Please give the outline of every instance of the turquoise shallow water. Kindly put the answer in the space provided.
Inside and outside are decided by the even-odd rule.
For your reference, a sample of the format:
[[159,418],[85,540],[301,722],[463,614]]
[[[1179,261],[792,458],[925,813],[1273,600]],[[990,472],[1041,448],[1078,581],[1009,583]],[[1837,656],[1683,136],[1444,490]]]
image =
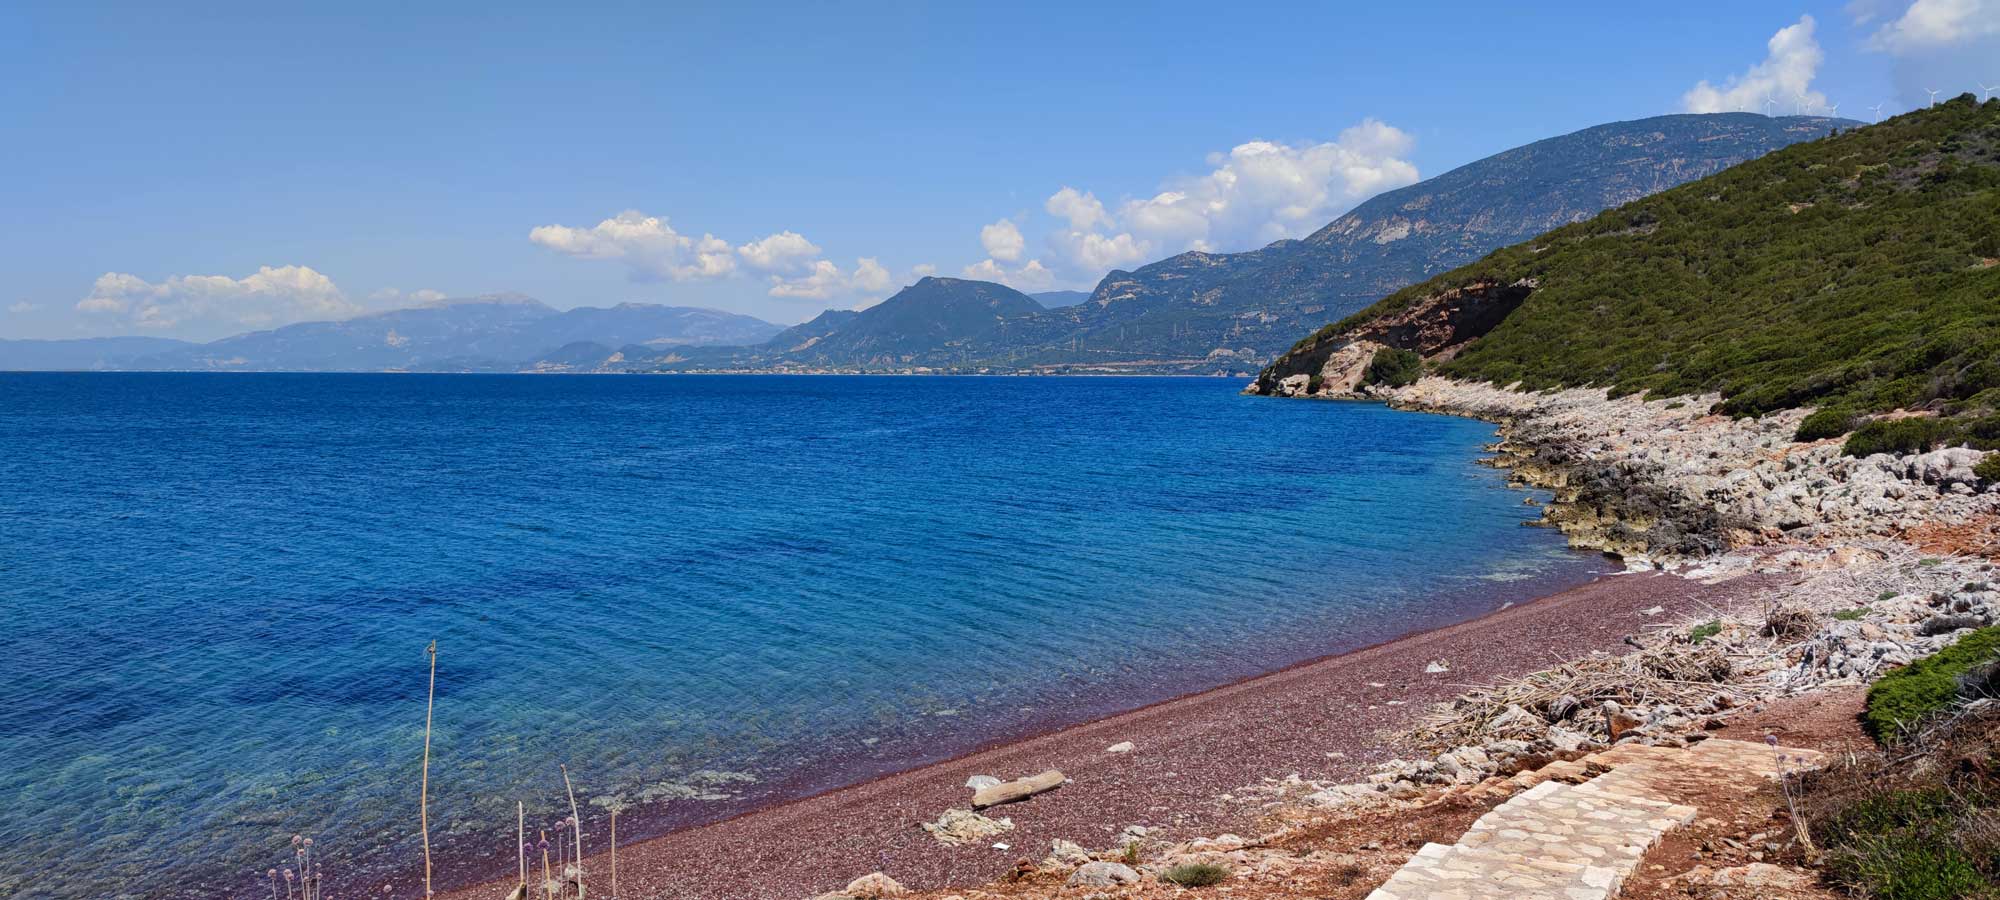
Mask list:
[[217,883],[259,897],[253,875],[281,862],[293,832],[313,832],[344,895],[409,896],[427,641],[441,645],[431,811],[440,870],[459,880],[511,867],[514,801],[550,823],[566,762],[584,800],[629,805],[621,836],[672,828],[958,753],[981,742],[1074,722],[1470,616],[1588,578],[1602,563],[1521,522],[1533,513],[1498,472],[1475,464],[1491,425],[1360,405],[1240,398],[1237,383],[1206,380],[582,376],[0,375],[0,659],[0,894],[27,897],[214,896]]

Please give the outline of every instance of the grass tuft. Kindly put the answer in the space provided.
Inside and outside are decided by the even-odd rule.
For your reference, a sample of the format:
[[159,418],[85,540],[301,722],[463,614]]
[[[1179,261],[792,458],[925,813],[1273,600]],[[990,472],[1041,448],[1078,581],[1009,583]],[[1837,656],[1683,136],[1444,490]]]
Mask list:
[[1219,865],[1200,863],[1188,863],[1175,866],[1166,870],[1160,875],[1160,879],[1164,882],[1184,887],[1199,887],[1217,884],[1227,879],[1230,873],[1228,869]]

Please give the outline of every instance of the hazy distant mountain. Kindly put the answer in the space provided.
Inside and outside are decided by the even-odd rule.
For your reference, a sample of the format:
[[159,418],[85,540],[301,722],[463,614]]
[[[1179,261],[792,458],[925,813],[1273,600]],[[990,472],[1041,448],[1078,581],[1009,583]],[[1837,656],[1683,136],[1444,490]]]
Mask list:
[[127,363],[132,368],[270,371],[516,371],[558,349],[577,343],[658,348],[670,346],[759,343],[778,333],[780,327],[749,317],[708,309],[625,303],[609,308],[582,307],[560,312],[534,299],[512,293],[453,300],[333,322],[302,323],[149,354]]
[[1345,316],[1402,287],[1527,238],[1797,143],[1861,124],[1850,120],[1734,113],[1666,116],[1603,125],[1508,150],[1408,187],[1378,195],[1304,239],[1277,242],[1254,251],[1229,254],[1189,252],[1129,272],[1114,271],[1079,305],[1051,311],[1040,329],[1015,328],[1012,337],[1040,345],[994,347],[986,355],[1019,364],[1181,360],[1192,369],[1216,368],[1230,360],[1270,359],[1313,328]]
[[808,346],[784,350],[785,362],[803,365],[832,365],[893,366],[941,362],[971,342],[997,337],[1007,319],[1039,314],[1044,308],[1025,294],[997,283],[927,276],[873,307],[832,321],[830,330]]
[[830,335],[860,315],[860,311],[828,309],[807,322],[785,329],[767,343],[767,349],[781,353],[807,350],[814,344]]
[[0,340],[0,371],[81,371],[125,368],[135,359],[195,345],[179,340],[149,337],[109,337],[60,340]]
[[1043,306],[1051,309],[1074,305],[1080,303],[1089,298],[1091,292],[1070,290],[1048,291],[1029,295]]

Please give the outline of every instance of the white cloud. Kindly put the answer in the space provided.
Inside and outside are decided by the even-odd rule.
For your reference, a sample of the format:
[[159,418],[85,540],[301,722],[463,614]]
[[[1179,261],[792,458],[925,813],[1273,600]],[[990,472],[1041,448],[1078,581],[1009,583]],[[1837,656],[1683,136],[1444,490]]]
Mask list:
[[1994,65],[2000,58],[2000,0],[1859,0],[1848,7],[1858,26],[1874,26],[1863,45],[1866,49],[1888,56],[1896,98],[1909,107],[1931,103],[1931,89],[1941,102],[1968,91],[1983,97],[1980,86],[2000,81],[2000,69]]
[[822,254],[821,249],[799,234],[788,230],[771,235],[738,248],[737,253],[750,267],[767,272],[796,272],[810,269],[814,260]]
[[1767,41],[1767,58],[1742,73],[1729,77],[1720,87],[1703,80],[1682,96],[1683,110],[1696,113],[1766,110],[1767,96],[1776,102],[1768,108],[1775,114],[1791,114],[1799,111],[1801,94],[1806,111],[1826,105],[1826,96],[1811,89],[1811,83],[1824,59],[1824,54],[1814,36],[1816,23],[1812,16],[1804,15],[1795,23],[1780,29]]
[[1056,274],[1037,260],[1032,260],[1011,269],[990,258],[963,268],[962,273],[965,278],[1000,283],[1024,292],[1046,291],[1055,287],[1057,282]]
[[40,305],[23,300],[15,303],[7,307],[7,312],[11,314],[24,314],[35,311],[41,308]]
[[534,243],[576,258],[617,261],[627,266],[637,280],[664,278],[675,280],[720,279],[746,270],[768,276],[767,296],[784,299],[813,300],[880,292],[891,286],[893,275],[876,257],[860,257],[850,270],[823,258],[823,249],[798,232],[785,229],[739,246],[708,233],[697,239],[677,232],[665,217],[628,210],[588,228],[549,224],[532,229],[528,237]]
[[937,265],[926,263],[912,266],[913,280],[927,276],[934,275],[938,270]]
[[981,244],[991,258],[1008,262],[1018,261],[1022,256],[1025,246],[1025,240],[1019,229],[1011,220],[1004,218],[982,228],[980,234]]
[[735,271],[736,261],[730,244],[707,233],[697,240],[677,232],[664,217],[647,216],[637,210],[626,210],[587,229],[560,225],[543,225],[530,230],[529,239],[537,244],[577,258],[621,261],[632,268],[635,277],[683,280],[720,277]]
[[377,290],[368,294],[368,300],[383,305],[391,305],[401,301],[412,301],[420,304],[433,303],[445,299],[448,295],[441,291],[430,289],[421,289],[405,292],[397,288],[390,287]]
[[1136,239],[1129,233],[1122,233],[1112,236],[1091,232],[1066,231],[1052,235],[1050,241],[1062,257],[1088,270],[1100,271],[1128,266],[1146,261],[1153,256],[1153,243]]
[[1255,140],[1209,156],[1207,173],[1169,179],[1151,196],[1123,201],[1112,211],[1091,192],[1065,185],[1046,200],[1043,209],[1067,225],[1050,233],[1047,240],[1058,271],[1090,281],[1111,268],[1127,267],[1184,250],[1236,251],[1310,233],[1369,196],[1419,181],[1418,169],[1406,159],[1415,142],[1407,133],[1372,117],[1343,131],[1335,141],[1293,144]]
[[[1995,0],[1914,0],[1900,16],[1882,26],[1870,36],[1869,47],[1899,55],[1958,45],[2000,34],[2000,3]],[[1856,4],[1849,8],[1859,23],[1865,24],[1880,14],[1880,5]]]
[[864,257],[857,260],[853,271],[845,271],[830,261],[822,259],[814,262],[807,274],[795,277],[772,276],[768,295],[776,298],[826,300],[838,295],[881,292],[892,285],[892,275],[876,258]]
[[1085,231],[1101,226],[1112,226],[1111,219],[1103,204],[1091,192],[1080,192],[1070,186],[1064,186],[1045,202],[1045,210],[1050,214],[1066,220],[1071,230]]
[[119,319],[129,325],[152,330],[217,333],[246,328],[270,328],[301,321],[340,319],[360,313],[362,308],[348,300],[331,279],[309,267],[297,266],[265,267],[241,279],[218,275],[173,276],[157,283],[126,273],[107,273],[97,279],[90,294],[76,304],[77,311]]

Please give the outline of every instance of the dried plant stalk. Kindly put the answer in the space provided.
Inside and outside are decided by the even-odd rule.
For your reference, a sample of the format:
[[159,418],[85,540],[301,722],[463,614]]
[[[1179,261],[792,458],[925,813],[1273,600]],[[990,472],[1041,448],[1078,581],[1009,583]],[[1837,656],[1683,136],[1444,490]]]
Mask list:
[[429,686],[427,697],[426,720],[420,792],[420,823],[424,860],[424,883],[426,900],[434,895],[432,887],[432,859],[428,831],[427,801],[428,791],[428,772],[434,704],[437,646],[434,639],[427,648],[430,667]]
[[573,826],[577,891],[580,899],[584,894],[584,876],[583,853],[581,849],[581,835],[580,816],[567,770],[566,765],[558,765],[562,773],[569,802],[572,808],[571,825]]

